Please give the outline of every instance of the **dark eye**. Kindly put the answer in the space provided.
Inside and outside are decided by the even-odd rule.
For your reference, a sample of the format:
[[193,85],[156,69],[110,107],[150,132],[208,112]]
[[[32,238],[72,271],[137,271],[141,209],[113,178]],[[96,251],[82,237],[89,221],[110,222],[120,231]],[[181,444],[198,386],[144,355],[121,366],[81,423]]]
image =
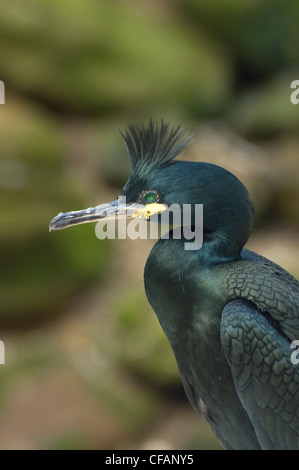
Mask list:
[[157,202],[158,199],[159,201],[159,196],[157,192],[155,191],[146,191],[143,196],[146,202],[148,203],[152,203]]

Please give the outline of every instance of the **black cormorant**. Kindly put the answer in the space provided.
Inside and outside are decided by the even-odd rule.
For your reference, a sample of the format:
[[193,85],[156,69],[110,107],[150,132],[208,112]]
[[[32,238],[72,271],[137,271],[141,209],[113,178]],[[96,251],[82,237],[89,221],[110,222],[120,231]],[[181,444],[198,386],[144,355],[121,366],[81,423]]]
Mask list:
[[[170,229],[169,238],[160,238],[152,249],[145,266],[144,278],[146,294],[172,347],[188,399],[197,412],[207,420],[224,449],[299,449],[299,366],[292,362],[291,341],[299,339],[299,282],[278,265],[244,247],[251,233],[254,216],[254,208],[246,188],[235,176],[225,169],[209,163],[173,160],[190,143],[190,139],[182,134],[180,127],[175,129],[163,122],[150,121],[148,125],[132,124],[122,133],[131,162],[132,172],[121,194],[126,197],[126,204],[110,203],[80,211],[59,214],[50,224],[50,229],[61,229],[75,224],[122,216],[152,218],[154,214],[160,214],[170,205],[203,204],[203,243],[200,249],[185,249],[187,241],[182,227]],[[193,210],[190,229],[196,224]]]

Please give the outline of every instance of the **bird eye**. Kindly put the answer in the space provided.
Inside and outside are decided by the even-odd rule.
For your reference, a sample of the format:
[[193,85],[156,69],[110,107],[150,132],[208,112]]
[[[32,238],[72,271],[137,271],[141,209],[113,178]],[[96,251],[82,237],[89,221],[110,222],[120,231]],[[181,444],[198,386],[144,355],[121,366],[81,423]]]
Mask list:
[[156,202],[159,198],[159,196],[157,192],[153,191],[147,191],[143,196],[146,202],[148,203],[152,203]]

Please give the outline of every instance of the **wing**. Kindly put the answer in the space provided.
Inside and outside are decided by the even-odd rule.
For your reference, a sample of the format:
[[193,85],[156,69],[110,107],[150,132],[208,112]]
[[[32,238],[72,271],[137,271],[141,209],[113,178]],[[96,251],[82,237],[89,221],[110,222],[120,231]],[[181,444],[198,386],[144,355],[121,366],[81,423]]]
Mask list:
[[223,277],[227,284],[226,288],[229,293],[230,300],[241,298],[250,302],[257,306],[261,312],[268,313],[279,326],[279,327],[291,341],[299,339],[299,282],[285,270],[276,264],[267,259],[248,250],[242,249],[242,261],[222,264],[225,271]]
[[290,341],[279,329],[271,318],[264,315],[252,304],[244,300],[234,300],[226,305],[222,312],[221,329],[221,341],[226,357],[231,369],[237,393],[243,406],[253,424],[259,443],[263,449],[299,449],[299,365],[292,364],[292,351]]

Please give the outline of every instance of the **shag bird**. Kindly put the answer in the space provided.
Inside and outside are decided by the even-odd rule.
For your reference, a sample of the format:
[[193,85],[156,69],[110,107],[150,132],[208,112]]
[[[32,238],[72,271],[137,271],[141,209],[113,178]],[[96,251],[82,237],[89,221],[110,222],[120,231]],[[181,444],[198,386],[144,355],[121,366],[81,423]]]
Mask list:
[[203,243],[199,249],[186,249],[185,243],[191,242],[185,235],[183,221],[180,227],[171,226],[167,237],[161,237],[154,246],[146,262],[144,277],[146,295],[169,341],[176,359],[186,394],[193,408],[207,420],[224,449],[299,449],[299,367],[291,359],[293,341],[299,339],[299,282],[278,265],[244,247],[251,233],[254,216],[254,208],[245,186],[229,171],[210,163],[173,160],[190,144],[190,139],[179,128],[172,128],[162,120],[158,122],[151,121],[147,124],[130,124],[121,134],[125,141],[132,168],[131,174],[121,193],[126,199],[125,203],[113,202],[84,210],[61,213],[50,222],[50,229],[56,230],[81,223],[125,216],[150,219],[156,214],[162,214],[166,207],[176,204],[183,210],[185,205],[191,205],[190,229],[196,229],[195,206],[203,203]]

